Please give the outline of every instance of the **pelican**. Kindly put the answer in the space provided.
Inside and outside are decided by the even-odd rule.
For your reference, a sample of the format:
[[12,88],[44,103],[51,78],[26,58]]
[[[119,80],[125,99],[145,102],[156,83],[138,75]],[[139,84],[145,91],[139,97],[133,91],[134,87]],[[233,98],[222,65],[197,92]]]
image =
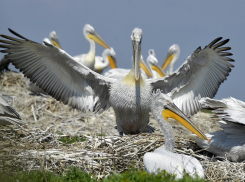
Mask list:
[[95,57],[94,71],[100,74],[110,65],[112,69],[116,67],[116,54],[113,48],[112,47],[109,49],[105,49],[102,54],[102,57],[98,56]]
[[[153,97],[151,105],[151,110],[154,117],[158,122],[163,133],[165,138],[165,145],[158,148],[153,152],[148,152],[144,154],[143,160],[146,170],[151,173],[157,173],[161,170],[165,170],[169,173],[175,174],[177,179],[183,178],[184,173],[187,173],[194,178],[197,175],[202,178],[204,178],[204,171],[201,164],[196,158],[182,154],[178,154],[174,153],[174,148],[175,144],[174,137],[174,133],[172,128],[169,122],[167,122],[169,116],[175,119],[185,126],[189,124],[193,126],[192,130],[195,131],[197,127],[181,112],[173,102],[171,98],[157,90],[155,94],[153,92]],[[172,112],[171,115],[165,114]]]
[[94,70],[95,58],[96,51],[95,50],[95,42],[104,47],[108,49],[110,49],[110,47],[105,43],[101,37],[97,34],[92,26],[88,24],[87,24],[84,26],[83,33],[86,39],[90,44],[90,49],[88,53],[86,54],[82,54],[74,57],[75,60],[93,70]]
[[162,65],[162,69],[165,70],[165,69],[168,65],[167,75],[169,75],[173,73],[174,65],[178,59],[180,54],[180,49],[178,45],[176,44],[172,44],[174,45],[170,46],[168,53]]
[[[125,77],[130,71],[130,69],[116,68],[118,67],[111,69],[104,74],[107,77],[115,79],[121,79]],[[141,72],[143,78],[146,79],[149,77],[152,77],[152,75],[151,71],[146,64],[144,60],[142,54],[140,60],[140,65],[142,72],[142,74]]]
[[[115,68],[116,66],[116,54],[113,48],[110,47],[109,49],[105,49],[102,54],[102,57],[98,56],[95,56],[94,64],[93,69],[96,72],[101,74],[105,68],[107,68],[109,65],[110,63],[111,68]],[[42,41],[44,41],[53,45],[61,49],[63,49],[59,41],[58,36],[55,31],[52,31],[49,36],[49,40],[48,38],[46,38]],[[84,30],[84,31],[85,38],[89,36],[86,35],[86,29],[91,29],[91,26],[89,25],[85,25]],[[76,56],[74,58],[80,63],[84,64],[84,63],[81,59]],[[93,42],[91,45],[94,44]],[[91,52],[91,49],[90,50]],[[95,52],[94,53],[95,55]]]
[[[198,101],[203,96],[214,97],[221,83],[225,80],[233,66],[229,61],[234,61],[230,58],[226,57],[232,53],[222,52],[231,48],[229,47],[220,47],[229,41],[229,39],[219,42],[222,38],[216,39],[203,49],[197,48],[187,59],[179,69],[169,76],[161,78],[144,80],[140,73],[141,44],[142,34],[142,30],[136,27],[132,33],[131,38],[133,45],[133,64],[129,73],[122,79],[117,80],[98,74],[87,67],[79,63],[72,57],[64,51],[48,43],[44,45],[34,42],[22,36],[10,29],[10,32],[19,38],[16,38],[5,35],[0,36],[6,39],[0,40],[0,45],[2,53],[8,53],[5,57],[11,60],[12,64],[23,72],[32,82],[36,82],[38,86],[54,98],[83,112],[92,111],[99,114],[105,111],[110,107],[113,108],[116,117],[117,129],[120,135],[127,134],[136,134],[142,132],[153,132],[152,128],[148,125],[149,121],[150,104],[152,100],[152,92],[158,89],[164,94],[168,94],[176,105],[188,116],[190,116],[198,112],[202,107]],[[206,139],[206,136],[200,136]]]
[[201,148],[204,148],[213,153],[219,156],[223,157],[227,157],[228,160],[235,162],[240,162],[245,160],[245,106],[245,102],[243,102],[231,97],[226,99],[218,100],[207,98],[202,98],[200,101],[205,109],[206,107],[216,109],[212,111],[222,120],[218,122],[222,130],[213,132],[205,135],[211,139],[210,143],[205,142],[200,140],[194,136],[192,137],[197,143]]
[[156,57],[155,53],[153,49],[150,49],[148,52],[149,54],[147,58],[147,63],[151,71],[153,76],[152,77],[152,78],[156,78],[163,77],[166,75],[160,66],[159,67],[158,61]]
[[49,35],[49,38],[46,38],[46,36],[43,40],[43,42],[46,42],[55,46],[61,49],[63,49],[59,41],[58,36],[56,32],[57,31],[51,31]]
[[20,116],[11,105],[10,106],[6,100],[5,100],[1,94],[0,95],[0,125],[18,125],[18,126],[22,125],[26,125],[22,120]]

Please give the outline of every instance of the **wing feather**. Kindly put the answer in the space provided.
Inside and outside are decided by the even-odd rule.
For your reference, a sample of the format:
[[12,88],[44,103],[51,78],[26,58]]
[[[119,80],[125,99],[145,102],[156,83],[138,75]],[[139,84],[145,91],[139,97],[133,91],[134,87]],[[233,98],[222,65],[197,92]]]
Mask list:
[[[231,123],[241,124],[235,126],[240,127],[241,125],[245,125],[245,102],[243,102],[234,98],[230,97],[225,99],[219,100],[207,98],[202,98],[199,102],[203,105],[201,106],[205,108],[209,108],[216,109],[212,111],[215,112],[218,117],[224,121],[233,122]],[[225,126],[230,126],[228,125],[224,125],[220,126],[224,129],[225,129]]]
[[219,37],[211,42],[210,44],[203,49],[199,47],[189,56],[179,69],[178,69],[172,74],[166,77],[157,79],[150,79],[146,81],[151,84],[154,90],[161,89],[163,93],[169,94],[172,98],[175,104],[186,114],[190,116],[196,113],[201,109],[201,105],[198,101],[203,97],[209,97],[211,98],[215,96],[221,83],[226,80],[232,67],[234,67],[230,62],[235,60],[225,56],[231,56],[232,54],[228,52],[221,52],[232,49],[229,47],[220,47],[229,42],[229,38],[220,42],[219,42],[223,37]]
[[11,33],[20,38],[15,38],[4,35],[0,36],[9,40],[0,40],[0,47],[5,49],[0,52],[10,53],[4,56],[11,61],[14,66],[22,71],[24,75],[28,77],[31,81],[36,83],[39,87],[56,99],[75,108],[84,112],[88,110],[96,112],[102,112],[110,107],[109,100],[109,89],[111,84],[116,81],[116,80],[105,77],[94,72],[85,66],[77,62],[69,55],[64,51],[44,41],[44,45],[32,41],[9,29]]

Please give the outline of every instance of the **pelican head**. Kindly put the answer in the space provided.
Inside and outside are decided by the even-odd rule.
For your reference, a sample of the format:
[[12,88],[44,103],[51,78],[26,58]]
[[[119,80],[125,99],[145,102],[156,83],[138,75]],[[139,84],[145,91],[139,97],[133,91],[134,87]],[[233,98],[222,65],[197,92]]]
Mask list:
[[163,63],[162,67],[163,71],[171,62],[172,65],[176,62],[179,57],[180,53],[180,49],[178,45],[177,44],[173,44],[169,49],[168,53]]
[[103,59],[103,57],[97,56],[95,58],[94,70],[98,73],[101,74],[105,68],[106,69],[109,65],[109,61],[107,59]]
[[103,59],[105,57],[107,57],[108,58],[110,66],[111,66],[111,69],[117,68],[116,55],[116,54],[113,48],[111,47],[110,49],[106,49],[102,54]]
[[49,36],[49,39],[52,44],[57,47],[61,49],[63,49],[60,43],[57,35],[55,31],[52,31]]
[[189,130],[201,138],[206,140],[210,141],[195,125],[179,108],[175,105],[173,101],[168,95],[161,93],[160,89],[159,91],[158,89],[155,94],[154,92],[153,95],[154,99],[152,100],[152,104],[155,104],[150,108],[155,108],[160,109],[161,112],[165,120],[168,121],[168,118],[173,118],[184,126]]
[[132,33],[131,38],[133,45],[133,53],[134,67],[135,77],[136,81],[138,81],[140,77],[140,68],[139,70],[140,66],[141,52],[141,46],[142,34],[142,30],[138,28],[135,28]]
[[98,44],[108,49],[110,49],[110,48],[98,34],[97,34],[92,26],[88,24],[87,23],[84,27],[83,32],[86,39],[90,41],[91,40],[92,40]]
[[156,55],[153,49],[151,49],[148,51],[149,55],[153,55],[155,58]]
[[152,70],[154,70],[162,77],[166,76],[165,75],[164,71],[162,69],[158,63],[158,61],[156,57],[154,56],[156,56],[154,51],[155,50],[151,49],[148,51],[149,55],[147,59],[147,62],[149,66],[150,66]]

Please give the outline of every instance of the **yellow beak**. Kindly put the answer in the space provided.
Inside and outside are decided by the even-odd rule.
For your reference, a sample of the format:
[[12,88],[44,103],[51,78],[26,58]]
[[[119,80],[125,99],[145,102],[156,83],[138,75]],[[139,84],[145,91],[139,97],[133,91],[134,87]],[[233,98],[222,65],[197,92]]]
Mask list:
[[164,111],[163,109],[162,113],[166,121],[167,120],[168,122],[168,118],[172,118],[178,121],[179,122],[189,130],[201,138],[209,141],[211,140],[207,138],[195,125],[188,117],[184,115],[182,111],[174,104],[168,104],[167,106],[166,104]]
[[164,62],[163,61],[162,70],[163,70],[170,64],[174,57],[174,54],[172,53],[168,53]]
[[151,72],[146,64],[143,59],[141,59],[140,64],[140,66],[145,72],[149,77],[152,77],[152,73]]
[[108,56],[108,58],[111,69],[117,68],[116,59],[114,56]]
[[158,64],[154,64],[151,66],[152,70],[154,70],[162,77],[166,76],[166,75],[162,69]]
[[59,41],[55,40],[57,41],[53,40],[52,39],[52,44],[60,49],[62,49],[61,45],[60,45]]
[[110,48],[99,35],[95,32],[91,33],[88,34],[88,38],[92,39],[93,40],[98,44],[108,49],[110,49]]

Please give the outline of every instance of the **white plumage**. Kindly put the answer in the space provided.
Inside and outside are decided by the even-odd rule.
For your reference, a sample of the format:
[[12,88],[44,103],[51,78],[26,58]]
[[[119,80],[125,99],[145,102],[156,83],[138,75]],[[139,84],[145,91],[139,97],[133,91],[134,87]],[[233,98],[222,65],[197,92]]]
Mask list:
[[111,65],[116,65],[116,54],[113,48],[109,48],[111,49],[105,49],[102,54],[102,57],[98,56],[95,57],[94,71],[101,74],[104,70],[105,69],[110,65],[113,64]]
[[155,53],[153,49],[150,49],[148,52],[149,54],[147,58],[147,63],[149,67],[152,72],[152,74],[153,76],[151,77],[156,79],[157,78],[164,77],[165,75],[165,74],[160,66],[159,67],[158,61],[156,57]]
[[167,71],[166,72],[167,76],[168,75],[172,74],[174,69],[174,65],[177,61],[179,57],[180,53],[180,48],[177,44],[173,44],[172,47],[171,45],[168,51],[168,53],[162,65],[162,69],[164,70],[166,70],[164,69],[168,67]]
[[[174,147],[175,143],[173,130],[170,124],[166,121],[162,115],[165,109],[169,109],[173,103],[171,99],[162,94],[161,95],[159,90],[154,96],[153,94],[153,100],[151,105],[151,109],[154,117],[158,122],[163,132],[165,139],[165,145],[158,148],[153,152],[147,152],[143,158],[144,164],[148,172],[157,174],[159,171],[164,170],[171,174],[175,174],[177,179],[182,178],[185,173],[187,173],[191,176],[194,177],[197,175],[202,178],[204,177],[204,171],[201,164],[196,158],[189,156],[181,154],[174,153]],[[174,112],[185,119],[185,117],[181,115],[181,113],[177,111]],[[192,122],[187,119],[186,120],[188,122]]]
[[110,47],[104,42],[102,38],[97,34],[92,26],[88,24],[87,23],[84,27],[83,32],[84,36],[86,39],[90,44],[90,49],[88,53],[87,54],[83,54],[75,56],[74,57],[75,60],[91,69],[92,70],[94,70],[95,58],[96,53],[95,46],[95,42],[108,49],[110,49]]
[[218,100],[207,98],[202,98],[200,101],[204,108],[212,108],[216,110],[213,110],[220,119],[219,124],[222,130],[213,132],[205,135],[210,138],[211,142],[207,142],[200,140],[194,136],[192,137],[197,143],[201,148],[204,148],[213,153],[219,156],[223,157],[227,157],[228,160],[236,162],[240,162],[245,160],[245,102],[243,102],[231,97],[226,99]]
[[[228,47],[220,47],[225,44],[230,40],[219,41],[223,38],[218,38],[213,41],[203,49],[199,48],[192,53],[187,59],[181,67],[172,74],[163,78],[144,80],[140,75],[140,71],[141,43],[142,33],[141,29],[135,28],[132,33],[131,37],[133,44],[133,65],[131,70],[124,79],[119,80],[108,78],[96,73],[84,65],[80,64],[64,51],[46,43],[42,45],[32,41],[22,36],[11,30],[12,33],[19,37],[19,39],[4,35],[0,36],[9,40],[0,40],[0,47],[4,48],[1,52],[10,54],[4,55],[32,81],[37,83],[37,85],[50,95],[66,104],[84,112],[88,110],[98,113],[105,112],[111,105],[115,112],[119,133],[135,133],[151,131],[148,125],[149,119],[150,105],[153,91],[160,89],[164,94],[168,94],[182,111],[189,116],[194,114],[200,110],[201,106],[198,100],[203,97],[214,97],[220,85],[226,78],[229,74],[233,65],[229,63],[233,59],[226,57],[232,54],[223,51],[231,49]],[[130,128],[127,124],[129,123],[135,127]],[[124,112],[126,116],[119,114]],[[119,90],[124,87],[124,90]]]

